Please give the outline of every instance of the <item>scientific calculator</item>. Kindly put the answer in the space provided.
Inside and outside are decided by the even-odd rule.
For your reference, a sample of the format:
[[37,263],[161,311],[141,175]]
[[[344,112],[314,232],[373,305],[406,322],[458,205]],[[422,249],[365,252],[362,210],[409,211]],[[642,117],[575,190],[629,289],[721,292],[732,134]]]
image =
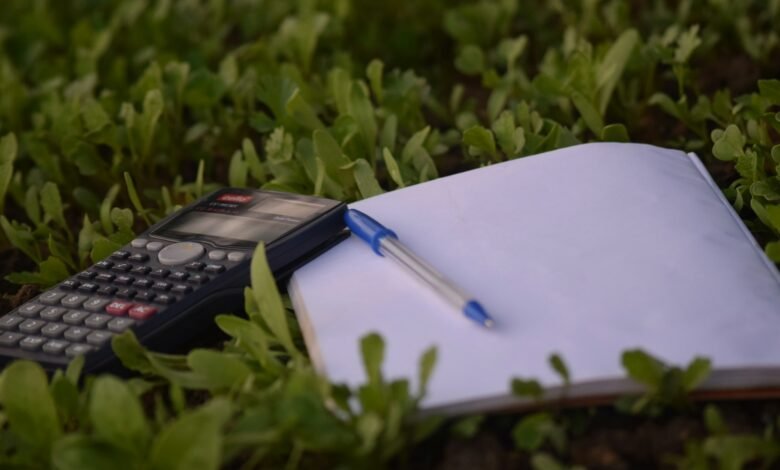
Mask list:
[[250,258],[258,242],[265,242],[268,262],[277,281],[287,277],[292,271],[346,236],[343,219],[345,204],[322,198],[267,191],[226,188],[205,197],[167,217],[109,256],[10,312],[0,317],[0,365],[21,358],[33,360],[50,370],[62,367],[77,355],[85,355],[85,370],[92,371],[118,365],[110,345],[111,336],[132,329],[141,343],[155,350],[173,351],[214,329],[213,318],[216,314],[243,311],[243,290],[249,283]]

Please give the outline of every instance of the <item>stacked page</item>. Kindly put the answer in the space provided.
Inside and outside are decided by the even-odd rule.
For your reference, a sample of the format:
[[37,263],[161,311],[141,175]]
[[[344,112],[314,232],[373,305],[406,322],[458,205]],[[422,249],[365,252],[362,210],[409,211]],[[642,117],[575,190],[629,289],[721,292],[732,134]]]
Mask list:
[[396,231],[401,241],[482,303],[497,322],[492,331],[472,324],[396,264],[380,257],[354,235],[295,273],[289,289],[316,367],[333,381],[356,385],[365,381],[358,340],[369,332],[380,332],[387,344],[385,376],[415,378],[419,357],[426,348],[436,344],[439,358],[423,406],[446,411],[489,409],[515,403],[508,390],[511,377],[537,378],[547,388],[561,385],[546,359],[555,351],[563,357],[572,373],[571,396],[612,395],[630,390],[619,360],[624,349],[641,348],[669,363],[684,364],[697,355],[708,356],[719,370],[705,386],[712,388],[747,388],[780,385],[780,277],[694,155],[640,144],[586,144],[485,167],[377,196],[351,205]]

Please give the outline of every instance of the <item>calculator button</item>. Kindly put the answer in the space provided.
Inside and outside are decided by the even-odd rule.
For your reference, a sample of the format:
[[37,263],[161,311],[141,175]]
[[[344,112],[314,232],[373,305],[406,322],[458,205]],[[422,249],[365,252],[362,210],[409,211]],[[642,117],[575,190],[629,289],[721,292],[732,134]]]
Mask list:
[[134,282],[134,278],[129,276],[121,275],[123,276],[118,276],[114,281],[115,284],[125,286],[130,285]]
[[96,281],[101,282],[110,282],[114,280],[115,276],[112,274],[107,273],[103,273],[98,275],[95,279]]
[[205,267],[205,272],[209,273],[210,274],[216,274],[221,273],[225,271],[225,267],[221,265],[214,264],[210,264]]
[[130,270],[131,274],[140,275],[144,275],[148,274],[151,270],[151,268],[147,266],[138,266]]
[[61,336],[64,331],[69,328],[68,325],[56,323],[50,323],[42,328],[41,332],[44,336],[49,337],[53,337],[55,338]]
[[181,242],[169,245],[162,249],[158,254],[158,259],[161,264],[172,266],[173,265],[181,265],[197,259],[202,256],[205,250],[201,244],[193,242]]
[[38,349],[48,340],[44,338],[37,336],[28,336],[20,341],[19,346],[23,349],[33,351]]
[[70,279],[72,280],[67,280],[62,282],[59,286],[61,289],[66,290],[73,290],[77,288],[80,284],[78,281],[74,280]]
[[143,320],[147,319],[156,313],[157,313],[158,309],[154,307],[145,305],[136,305],[128,311],[129,316],[137,320]]
[[134,287],[145,288],[149,288],[155,283],[151,280],[147,279],[137,279],[133,284]]
[[113,318],[109,315],[103,314],[93,314],[88,317],[84,322],[85,326],[92,328],[101,328]]
[[117,288],[112,286],[105,286],[100,288],[97,292],[98,294],[108,296],[112,296],[117,290]]
[[195,272],[202,271],[206,265],[204,263],[198,262],[194,262],[186,265],[185,268],[187,271],[191,271]]
[[32,303],[28,303],[17,309],[17,313],[25,317],[35,317],[44,307],[43,305]]
[[114,263],[110,261],[106,260],[105,260],[97,262],[94,266],[98,269],[105,270],[107,270],[114,266],[113,265]]
[[167,305],[172,304],[176,302],[176,298],[173,296],[165,294],[161,295],[158,295],[155,299],[155,303],[157,303]]
[[124,251],[116,251],[110,255],[111,258],[117,260],[124,260],[126,259],[131,255],[130,252]]
[[19,329],[21,332],[29,334],[36,333],[45,325],[45,321],[30,319],[25,321],[19,325]]
[[51,340],[44,344],[42,349],[45,353],[54,354],[60,354],[69,344],[68,342],[60,340]]
[[61,292],[53,291],[48,291],[41,295],[38,299],[39,302],[49,305],[55,305],[59,303],[59,302],[66,294]]
[[62,305],[67,308],[77,308],[81,306],[88,298],[87,296],[74,294],[75,295],[69,295],[65,297],[60,301]]
[[13,315],[6,315],[0,319],[0,328],[9,329],[13,329],[20,323],[25,320],[19,316]]
[[[110,300],[97,297],[94,297],[89,299],[83,304],[83,308],[88,311],[93,312],[101,312],[108,303],[110,303]],[[115,288],[111,288],[115,290]]]
[[110,340],[113,334],[107,331],[94,331],[89,334],[86,338],[87,343],[97,346],[100,346],[109,340]]
[[146,301],[150,301],[154,299],[156,295],[155,293],[148,291],[139,291],[136,296],[136,300]]
[[204,284],[209,281],[209,277],[201,274],[193,274],[188,278],[187,282],[192,284],[199,285]]
[[90,352],[94,349],[93,347],[85,344],[73,344],[65,350],[66,356],[70,357],[74,357],[80,355],[84,355]]
[[134,305],[129,302],[118,301],[114,301],[107,305],[105,309],[107,313],[114,315],[123,315]]
[[186,280],[189,276],[189,274],[185,272],[179,271],[175,271],[170,274],[169,279],[173,281],[182,282]]
[[229,261],[237,262],[241,261],[246,257],[246,253],[240,252],[235,251],[233,252],[228,253],[227,257]]
[[23,334],[12,332],[6,332],[1,334],[0,335],[0,346],[13,346],[25,336]]
[[147,239],[139,238],[131,241],[131,246],[135,248],[144,248],[149,242]]
[[113,271],[118,272],[127,272],[131,270],[133,266],[129,263],[119,263],[115,265],[114,265],[112,269]]
[[64,334],[64,338],[71,341],[81,341],[92,330],[82,327],[70,327]]
[[136,290],[129,288],[125,288],[117,291],[115,295],[120,298],[125,299],[132,299],[136,294]]
[[160,268],[162,269],[155,269],[150,272],[150,277],[162,279],[166,277],[167,277],[170,272],[168,269],[164,269]]
[[71,311],[62,316],[62,321],[68,324],[75,325],[81,324],[84,319],[89,316],[89,312],[83,311]]
[[171,290],[172,293],[179,294],[186,294],[192,291],[192,287],[185,285],[175,285]]
[[84,271],[76,275],[78,278],[84,280],[91,280],[97,276],[97,272],[93,271]]
[[134,324],[134,320],[126,317],[121,317],[119,318],[115,318],[107,324],[108,329],[114,332],[121,332],[125,330],[129,327]]
[[40,317],[47,321],[58,321],[67,310],[61,307],[49,307],[40,312]]
[[128,259],[128,261],[135,262],[145,262],[149,260],[149,255],[142,253],[138,254],[135,254],[131,255]]
[[94,283],[83,283],[78,289],[79,292],[90,293],[92,293],[96,291],[100,286]]
[[156,251],[160,251],[163,247],[163,243],[159,242],[151,242],[147,244],[145,248],[149,251],[156,252]]
[[213,250],[208,253],[208,257],[210,260],[219,261],[224,260],[226,256],[226,252],[222,250]]
[[153,290],[165,292],[169,290],[170,289],[172,285],[170,283],[164,282],[156,282],[152,287]]

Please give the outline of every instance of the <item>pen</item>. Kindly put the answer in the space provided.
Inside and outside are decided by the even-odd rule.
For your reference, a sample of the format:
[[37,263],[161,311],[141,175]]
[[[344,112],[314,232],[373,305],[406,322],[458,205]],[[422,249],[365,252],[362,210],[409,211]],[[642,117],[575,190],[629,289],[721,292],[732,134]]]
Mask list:
[[346,225],[360,238],[369,244],[376,254],[393,260],[415,275],[450,304],[462,312],[466,317],[483,326],[489,328],[494,326],[494,321],[480,304],[472,297],[468,295],[402,244],[395,233],[364,213],[354,209],[348,209],[344,217]]

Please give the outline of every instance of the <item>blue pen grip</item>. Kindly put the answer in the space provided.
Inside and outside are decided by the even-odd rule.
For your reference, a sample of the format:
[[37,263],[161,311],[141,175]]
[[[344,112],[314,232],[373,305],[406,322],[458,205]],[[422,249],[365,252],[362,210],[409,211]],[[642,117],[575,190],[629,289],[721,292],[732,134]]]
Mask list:
[[345,212],[344,219],[345,223],[353,233],[368,243],[376,254],[382,256],[384,255],[379,251],[381,239],[385,237],[398,238],[396,234],[391,230],[385,227],[375,220],[363,212],[353,209],[349,209]]

